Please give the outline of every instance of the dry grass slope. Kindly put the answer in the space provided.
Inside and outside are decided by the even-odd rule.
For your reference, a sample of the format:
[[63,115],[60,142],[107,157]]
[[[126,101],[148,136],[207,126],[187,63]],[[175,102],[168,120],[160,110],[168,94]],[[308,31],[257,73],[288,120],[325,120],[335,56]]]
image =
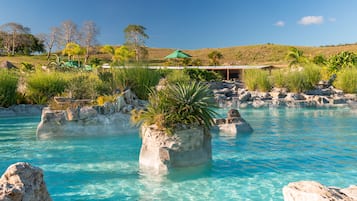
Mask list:
[[[202,60],[204,64],[208,64],[208,54],[213,51],[216,50],[220,51],[224,57],[220,63],[223,65],[269,65],[286,66],[288,63],[285,58],[288,51],[291,46],[286,45],[266,44],[261,45],[241,46],[221,48],[208,48],[193,50],[182,50],[193,56],[193,59],[197,58]],[[340,52],[345,51],[357,52],[357,44],[353,44],[349,45],[344,45],[320,47],[298,46],[293,46],[303,51],[305,56],[312,59],[315,56],[319,55],[323,55],[327,58]],[[149,59],[157,62],[159,61],[164,62],[163,58],[175,49],[153,48],[149,48]]]
[[[203,65],[208,65],[209,60],[207,55],[216,49],[222,53],[224,58],[220,61],[221,65],[266,65],[287,66],[288,62],[285,58],[287,53],[292,46],[272,44],[263,44],[261,45],[240,46],[221,48],[208,48],[193,50],[182,50],[185,52],[193,56],[193,59],[199,59],[203,61]],[[357,52],[357,44],[352,44],[348,45],[341,45],[321,47],[297,46],[293,46],[303,51],[305,56],[312,59],[314,56],[323,55],[327,57],[327,58],[340,52],[345,51]],[[47,61],[45,56],[20,56],[10,57],[2,56],[0,58],[0,62],[6,60],[11,61],[15,66],[20,66],[21,62],[28,62],[37,66],[46,65]],[[164,48],[149,48],[149,61],[150,65],[161,65],[165,62],[164,57],[176,49]],[[105,61],[110,61],[110,55],[98,54],[91,57],[97,57]]]

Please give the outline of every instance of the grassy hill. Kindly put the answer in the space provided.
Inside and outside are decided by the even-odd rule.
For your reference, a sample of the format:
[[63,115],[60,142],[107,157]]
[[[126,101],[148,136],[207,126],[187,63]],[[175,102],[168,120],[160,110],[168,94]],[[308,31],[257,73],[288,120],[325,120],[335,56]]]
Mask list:
[[[222,53],[224,58],[220,61],[221,65],[268,65],[285,66],[289,63],[284,59],[291,46],[286,45],[268,44],[263,44],[261,45],[241,46],[221,48],[208,48],[193,50],[182,50],[185,52],[193,56],[193,59],[199,59],[203,61],[203,65],[208,65],[208,54],[214,50],[218,50]],[[357,44],[350,44],[348,45],[341,45],[321,47],[297,46],[293,46],[303,51],[305,56],[312,58],[317,55],[325,55],[327,58],[340,52],[345,51],[357,52]],[[0,56],[0,62],[7,60],[11,62],[16,66],[20,66],[21,62],[25,62],[33,64],[37,66],[45,65],[48,63],[45,56],[16,56],[14,57]],[[163,48],[149,48],[149,61],[150,65],[161,65],[165,62],[164,57],[172,52],[175,49]],[[97,57],[103,60],[110,61],[110,56],[103,54],[98,54],[91,57]]]
[[[224,58],[220,61],[221,65],[269,65],[286,66],[288,63],[285,58],[287,53],[292,46],[284,45],[266,44],[261,45],[241,46],[232,47],[220,48],[208,48],[193,50],[182,50],[185,52],[193,56],[193,59],[197,58],[202,60],[204,64],[208,64],[208,54],[213,51],[216,50],[220,51],[223,55]],[[293,46],[303,51],[305,56],[309,58],[319,55],[323,55],[327,58],[340,52],[345,51],[357,52],[357,44],[352,44],[350,45],[345,45],[322,47],[297,46]],[[163,61],[163,58],[175,49],[150,48],[149,53],[149,59],[153,61]]]

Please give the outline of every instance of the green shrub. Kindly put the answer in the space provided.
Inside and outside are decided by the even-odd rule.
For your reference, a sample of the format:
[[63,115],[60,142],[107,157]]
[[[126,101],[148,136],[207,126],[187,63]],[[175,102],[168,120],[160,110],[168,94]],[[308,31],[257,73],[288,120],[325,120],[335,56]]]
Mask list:
[[286,84],[285,83],[285,77],[286,75],[283,70],[279,69],[280,70],[273,70],[272,72],[271,81],[274,87],[283,88],[284,88]]
[[212,108],[214,105],[213,95],[208,86],[196,82],[191,83],[184,83],[170,84],[165,88],[159,91],[151,91],[149,98],[149,103],[146,111],[133,111],[131,120],[135,123],[149,125],[156,124],[159,128],[165,130],[167,134],[171,134],[173,130],[183,125],[194,126],[200,125],[208,129],[213,125],[213,118],[215,114]]
[[113,73],[105,71],[106,72],[99,72],[98,75],[99,79],[104,82],[111,83],[113,80]]
[[322,76],[321,75],[321,67],[318,66],[313,64],[308,64],[310,65],[306,65],[303,70],[303,73],[305,77],[306,85],[306,89],[313,89],[318,82],[320,81]]
[[3,107],[8,107],[16,103],[17,96],[17,92],[18,78],[15,74],[10,72],[6,70],[0,70],[0,106]]
[[22,62],[21,65],[21,70],[25,72],[30,72],[35,70],[35,66],[33,64],[25,62]]
[[158,83],[161,77],[161,75],[159,71],[148,69],[150,68],[142,67],[129,67],[131,68],[127,68],[117,69],[112,72],[113,74],[113,81],[115,89],[119,89],[122,91],[126,89],[126,88],[130,88],[138,97],[138,98],[146,100],[150,91],[151,88],[156,86]]
[[287,87],[290,91],[299,93],[304,91],[313,89],[318,82],[320,81],[321,77],[321,68],[315,65],[308,65],[299,71],[290,71],[287,75],[285,81]]
[[95,99],[98,95],[97,87],[101,81],[100,82],[99,78],[90,74],[78,74],[69,79],[67,88],[71,95],[73,99]]
[[270,91],[272,86],[272,85],[269,78],[269,72],[264,70],[259,70],[245,70],[244,73],[243,77],[243,81],[248,89],[252,91],[256,90],[263,91]]
[[203,70],[205,69],[190,68],[186,68],[182,71],[186,74],[189,75],[191,80],[201,81],[205,82],[206,81],[217,81],[222,80],[222,76],[219,74],[213,71]]
[[345,69],[340,71],[337,75],[337,77],[334,83],[334,86],[337,88],[342,90],[346,93],[357,93],[357,69],[355,68],[347,68]]
[[189,75],[188,75],[181,70],[171,70],[173,71],[169,71],[171,72],[167,74],[166,78],[168,83],[175,83],[182,82],[186,83],[190,82],[191,79],[190,79]]
[[332,74],[335,73],[336,73],[341,70],[344,69],[351,67],[356,67],[357,63],[357,54],[353,52],[345,51],[343,51],[336,55],[331,57],[328,62],[328,66],[329,70]]
[[306,89],[306,85],[304,73],[301,71],[293,71],[288,73],[285,80],[286,86],[287,87],[289,91],[297,93],[303,92]]
[[269,78],[269,72],[264,70],[261,70],[257,76],[257,89],[258,91],[267,92],[271,90],[272,86],[271,82]]
[[27,93],[29,97],[30,100],[35,104],[46,104],[51,98],[64,92],[67,86],[67,82],[65,78],[66,76],[62,73],[52,73],[38,72],[34,74],[31,74],[27,79]]

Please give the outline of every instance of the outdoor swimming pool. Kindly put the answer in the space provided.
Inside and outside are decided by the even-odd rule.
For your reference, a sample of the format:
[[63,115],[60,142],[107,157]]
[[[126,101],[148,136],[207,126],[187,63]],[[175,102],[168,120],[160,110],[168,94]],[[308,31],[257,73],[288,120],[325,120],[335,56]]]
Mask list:
[[[20,161],[28,162],[43,169],[47,186],[53,200],[187,200],[252,200],[256,201],[267,200],[283,200],[282,187],[292,181],[307,180],[315,180],[329,186],[347,187],[351,184],[357,184],[357,112],[346,108],[334,109],[295,109],[291,108],[283,109],[263,108],[265,109],[240,109],[241,114],[251,125],[255,129],[254,133],[235,136],[229,136],[217,133],[212,133],[213,160],[209,165],[185,169],[176,169],[166,176],[151,175],[140,171],[138,165],[138,159],[141,141],[137,133],[114,136],[61,138],[46,140],[37,140],[35,134],[36,127],[40,119],[35,117],[0,118],[0,169],[1,175],[10,164]],[[220,109],[221,114],[227,112]]]

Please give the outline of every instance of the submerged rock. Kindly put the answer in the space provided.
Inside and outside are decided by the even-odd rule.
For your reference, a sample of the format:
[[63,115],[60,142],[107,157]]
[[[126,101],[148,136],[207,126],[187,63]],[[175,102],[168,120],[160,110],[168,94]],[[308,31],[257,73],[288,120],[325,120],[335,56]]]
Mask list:
[[9,201],[50,201],[52,200],[47,190],[47,188],[43,178],[43,172],[40,168],[32,166],[28,163],[22,162],[18,162],[8,167],[7,169],[0,179],[0,200]]
[[177,130],[171,135],[170,135],[159,129],[154,125],[149,126],[142,126],[142,144],[140,152],[139,163],[142,168],[147,168],[157,170],[155,171],[165,173],[171,168],[193,166],[203,164],[208,162],[212,159],[211,144],[211,135],[201,127],[196,127]]
[[232,109],[227,112],[227,118],[225,119],[216,119],[215,122],[219,130],[220,131],[226,133],[226,134],[235,135],[239,133],[249,133],[253,132],[253,130],[249,123],[244,120],[241,116],[238,110],[234,109]]
[[333,187],[327,187],[315,181],[302,181],[298,182],[294,182],[290,183],[286,186],[283,187],[283,191],[284,201],[357,201],[357,186],[352,186],[345,189],[341,189]]

